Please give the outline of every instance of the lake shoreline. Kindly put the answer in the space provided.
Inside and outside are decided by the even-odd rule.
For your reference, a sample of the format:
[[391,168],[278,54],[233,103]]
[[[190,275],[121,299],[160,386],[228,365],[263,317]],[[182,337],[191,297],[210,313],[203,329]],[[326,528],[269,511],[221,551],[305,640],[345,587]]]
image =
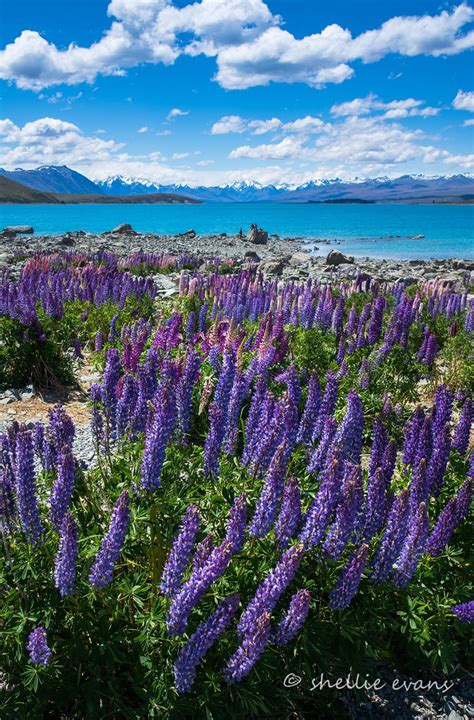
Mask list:
[[[405,260],[351,255],[342,241],[323,239],[310,240],[302,237],[284,237],[270,235],[264,244],[254,243],[244,235],[211,234],[198,235],[192,230],[182,234],[164,235],[136,232],[130,226],[103,233],[70,232],[59,235],[0,235],[0,267],[6,267],[17,273],[26,259],[40,253],[47,254],[66,252],[90,254],[100,252],[110,252],[120,257],[139,252],[175,255],[191,255],[203,261],[216,257],[225,260],[230,260],[236,265],[256,263],[265,275],[284,280],[302,281],[310,279],[333,281],[334,276],[352,278],[358,274],[383,282],[400,282],[410,284],[439,277],[459,288],[474,279],[474,260],[454,258],[411,259]],[[314,251],[314,242],[319,243],[316,247],[318,255]]]

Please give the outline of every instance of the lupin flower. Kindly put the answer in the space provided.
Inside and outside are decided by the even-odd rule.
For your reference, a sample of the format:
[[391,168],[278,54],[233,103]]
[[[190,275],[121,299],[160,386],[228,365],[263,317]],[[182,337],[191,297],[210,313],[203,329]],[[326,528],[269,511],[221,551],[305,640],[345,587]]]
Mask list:
[[278,545],[281,550],[286,550],[290,540],[295,536],[301,521],[302,516],[301,511],[301,494],[297,477],[289,477],[285,485],[281,507],[275,527],[275,535]]
[[332,416],[336,405],[338,390],[338,381],[334,373],[330,371],[326,376],[326,385],[321,404],[312,439],[314,444],[320,437],[324,422],[327,416]]
[[[468,602],[456,605],[451,608],[451,612],[456,615],[459,621],[463,623],[474,623],[474,600]],[[474,324],[473,327],[474,330]]]
[[171,383],[163,378],[155,398],[155,413],[146,431],[144,448],[141,467],[141,484],[144,489],[152,491],[159,487],[161,480],[161,472],[165,456],[167,444],[175,426],[177,410],[174,394]]
[[103,540],[97,557],[91,568],[89,575],[89,582],[95,588],[102,588],[108,585],[111,581],[115,564],[118,559],[124,543],[128,527],[129,519],[129,496],[127,491],[123,491],[116,502],[112,511],[108,530]]
[[337,422],[333,417],[327,416],[324,422],[321,438],[319,444],[310,457],[307,469],[307,473],[319,473],[324,467],[336,434],[337,428]]
[[320,404],[320,380],[315,372],[310,378],[308,385],[308,393],[305,408],[299,426],[297,438],[297,442],[307,443],[311,440],[314,430],[317,417],[319,412]]
[[247,517],[247,497],[245,493],[243,493],[235,498],[232,508],[230,510],[226,528],[226,535],[225,540],[231,543],[233,555],[239,553],[243,546],[245,539],[245,533]]
[[308,591],[303,589],[294,594],[290,602],[288,610],[284,615],[277,627],[271,634],[271,641],[275,644],[280,646],[285,645],[293,639],[303,625],[305,621],[309,611],[311,596]]
[[60,593],[63,597],[71,594],[74,591],[76,572],[77,548],[78,538],[77,526],[73,517],[70,513],[66,513],[61,524],[59,546],[55,559],[54,578],[54,582]]
[[52,654],[47,642],[47,637],[45,628],[42,625],[33,630],[29,635],[27,648],[32,662],[39,665],[45,666],[49,664]]
[[28,539],[33,545],[37,543],[43,533],[43,526],[40,519],[36,493],[36,481],[34,465],[33,444],[31,432],[23,428],[16,434],[15,450],[16,454],[14,466],[14,485],[19,516],[22,528]]
[[254,596],[243,613],[238,624],[238,631],[241,637],[247,635],[263,613],[272,611],[278,600],[295,575],[300,564],[303,553],[303,548],[300,544],[291,547],[285,552],[277,565],[267,575],[258,588]]
[[214,548],[214,540],[212,534],[208,534],[196,547],[195,553],[193,559],[193,572],[203,567],[203,566],[207,561]]
[[401,587],[405,587],[415,572],[421,556],[425,549],[429,525],[429,521],[425,502],[421,502],[417,510],[410,518],[407,535],[400,554],[395,563],[394,576],[394,585]]
[[359,464],[360,460],[362,445],[362,437],[364,420],[362,403],[359,396],[355,391],[351,390],[348,396],[348,401],[347,410],[343,420],[336,434],[335,443],[341,453],[342,458],[346,459],[355,464]]
[[330,558],[339,558],[354,532],[357,528],[360,521],[360,516],[363,500],[363,494],[362,475],[360,466],[354,466],[347,462],[344,471],[344,479],[341,494],[341,500],[336,509],[334,522],[329,529],[323,545],[323,550]]
[[60,526],[64,517],[70,502],[74,487],[75,471],[74,459],[72,451],[68,445],[64,445],[59,454],[57,476],[52,488],[50,498],[50,502],[51,520],[56,527]]
[[354,553],[346,565],[341,572],[335,587],[331,592],[329,598],[329,604],[332,609],[337,610],[341,610],[349,606],[360,584],[362,573],[366,564],[369,547],[367,544],[362,544]]
[[170,635],[175,636],[182,634],[186,628],[190,613],[200,599],[227,567],[233,555],[232,542],[224,541],[211,552],[207,561],[199,568],[195,569],[189,578],[173,598],[172,603],[167,615],[167,628]]
[[282,496],[287,467],[287,461],[285,455],[285,443],[282,443],[277,449],[270,464],[263,489],[257,503],[254,515],[249,530],[250,534],[255,537],[262,538],[270,531],[274,524],[277,514],[280,501]]
[[254,621],[254,622],[245,635],[240,646],[227,662],[224,672],[224,679],[229,683],[239,682],[244,677],[248,674],[259,658],[267,645],[270,635],[271,630],[269,613],[265,612]]
[[199,515],[198,508],[190,504],[184,516],[178,533],[175,539],[163,571],[160,587],[164,595],[168,597],[173,597],[179,589],[185,571],[191,556],[196,536],[199,529]]
[[452,445],[460,454],[465,455],[468,446],[471,429],[473,413],[473,403],[471,399],[467,398],[463,405],[460,417],[455,433]]
[[377,468],[381,467],[383,454],[387,443],[387,436],[383,422],[380,416],[377,416],[374,422],[372,430],[372,436],[373,438],[368,473],[369,471],[369,477],[373,476]]
[[332,456],[328,461],[324,471],[319,489],[308,510],[305,519],[299,538],[306,550],[312,549],[322,540],[334,509],[336,507],[340,493],[340,485],[343,469],[343,465],[339,457],[337,450],[335,450]]
[[222,600],[215,611],[204,621],[200,623],[197,629],[180,652],[174,665],[175,686],[180,694],[189,692],[195,679],[196,669],[203,657],[230,623],[236,612],[240,596],[236,593]]
[[381,582],[387,579],[392,571],[395,562],[400,553],[403,543],[405,539],[408,522],[408,491],[404,490],[395,496],[387,516],[386,526],[379,546],[372,562],[372,569],[371,580]]

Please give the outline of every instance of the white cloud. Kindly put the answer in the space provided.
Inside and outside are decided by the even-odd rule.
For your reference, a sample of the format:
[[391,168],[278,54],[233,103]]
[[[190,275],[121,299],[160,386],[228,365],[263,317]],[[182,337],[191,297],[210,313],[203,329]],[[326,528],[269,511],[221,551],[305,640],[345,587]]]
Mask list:
[[86,162],[93,158],[97,161],[106,160],[121,149],[123,145],[112,140],[107,141],[96,137],[86,137],[76,125],[54,118],[46,117],[27,123],[22,127],[17,126],[10,119],[0,120],[0,141],[2,148],[1,163],[6,166],[17,166],[21,164],[28,167],[33,167],[46,164],[78,164]]
[[248,122],[248,127],[252,129],[252,135],[260,135],[277,130],[281,127],[282,123],[279,119],[274,117],[274,118],[267,120],[252,120]]
[[211,129],[211,134],[215,135],[233,133],[243,133],[250,130],[252,135],[262,135],[271,132],[282,130],[289,133],[309,133],[319,131],[324,125],[323,121],[319,118],[308,115],[290,122],[284,123],[281,119],[274,117],[268,120],[257,119],[249,120],[240,116],[234,115],[230,116],[224,116],[213,125]]
[[231,133],[242,133],[246,130],[247,121],[237,115],[232,115],[230,116],[224,116],[214,124],[211,129],[211,134],[215,135]]
[[172,134],[171,131],[172,130],[166,129],[165,130],[159,131],[156,132],[156,135],[159,136],[168,136]]
[[167,121],[170,121],[176,118],[181,116],[185,116],[189,114],[189,111],[184,111],[179,108],[172,108],[169,112],[166,118]]
[[107,9],[112,22],[102,37],[88,47],[80,47],[73,43],[61,50],[34,30],[26,29],[0,52],[0,78],[14,82],[21,88],[37,90],[54,85],[93,82],[98,75],[122,75],[130,68],[145,63],[173,64],[181,54],[215,57],[217,67],[216,80],[226,89],[239,89],[279,82],[287,83],[302,82],[317,88],[327,83],[340,83],[355,74],[351,62],[374,62],[391,53],[407,56],[426,55],[435,56],[456,54],[474,46],[474,32],[463,32],[463,28],[474,19],[474,10],[463,2],[449,12],[444,10],[437,15],[393,17],[377,28],[353,37],[349,29],[332,24],[315,33],[299,39],[281,27],[282,18],[273,15],[264,0],[200,0],[178,8],[169,0],[111,0]]
[[469,120],[465,120],[463,124],[465,126],[474,126],[474,119],[467,119]]
[[453,107],[458,110],[465,110],[470,112],[474,112],[474,92],[472,91],[465,92],[460,89],[457,94],[452,103]]
[[150,128],[146,126],[142,126],[144,127],[139,128],[137,132],[140,134],[144,134],[147,133],[150,129]]
[[384,113],[383,117],[390,119],[399,119],[408,117],[419,116],[425,117],[437,115],[441,109],[424,105],[424,101],[411,98],[386,102],[381,101],[375,94],[370,94],[364,98],[357,98],[331,107],[331,113],[336,116],[360,116],[367,115],[373,112],[380,111]]
[[44,164],[67,165],[94,179],[104,178],[114,174],[120,174],[146,178],[164,183],[186,183],[192,185],[210,185],[243,180],[277,184],[285,182],[298,184],[316,178],[386,175],[396,176],[408,172],[421,172],[426,168],[431,172],[461,172],[472,169],[473,155],[452,154],[447,150],[430,143],[422,131],[404,128],[400,123],[379,116],[342,118],[326,124],[316,135],[307,132],[286,134],[283,138],[257,146],[244,145],[232,151],[231,156],[235,162],[235,170],[214,169],[212,160],[202,159],[191,168],[167,164],[167,158],[158,150],[142,154],[132,154],[120,143],[83,133],[77,125],[60,119],[47,117],[19,126],[10,119],[0,119],[0,165],[9,169],[20,166],[29,168]]
[[172,160],[180,160],[189,157],[190,153],[186,152],[176,152],[178,153],[174,153],[171,157]]

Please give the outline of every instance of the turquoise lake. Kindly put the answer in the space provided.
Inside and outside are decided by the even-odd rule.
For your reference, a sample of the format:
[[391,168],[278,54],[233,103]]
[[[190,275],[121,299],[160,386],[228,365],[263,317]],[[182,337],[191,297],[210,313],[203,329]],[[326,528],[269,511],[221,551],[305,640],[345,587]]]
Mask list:
[[[447,257],[474,258],[474,205],[398,205],[392,204],[336,205],[258,203],[205,203],[196,205],[119,205],[0,205],[0,228],[9,225],[30,224],[37,234],[56,234],[82,229],[91,232],[104,232],[123,222],[130,223],[137,231],[170,234],[182,232],[192,228],[199,234],[226,232],[234,235],[241,228],[246,231],[253,221],[270,232],[286,236],[311,238],[314,252],[324,254],[329,250],[326,244],[315,250],[318,238],[341,240],[340,249],[357,256],[410,259],[414,258]],[[423,235],[424,239],[412,239],[417,235]]]

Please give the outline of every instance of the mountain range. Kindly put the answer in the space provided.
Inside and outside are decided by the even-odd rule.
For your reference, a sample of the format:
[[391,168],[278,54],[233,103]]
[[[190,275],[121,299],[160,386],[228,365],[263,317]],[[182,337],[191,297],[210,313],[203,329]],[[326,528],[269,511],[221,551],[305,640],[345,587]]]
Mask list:
[[[0,175],[35,190],[46,193],[77,195],[113,196],[123,198],[122,202],[134,202],[133,196],[139,196],[142,203],[145,195],[168,194],[184,196],[192,200],[218,202],[342,202],[470,202],[474,201],[474,175],[468,174],[445,176],[404,175],[397,178],[384,177],[346,181],[337,178],[329,180],[313,180],[298,186],[286,184],[276,185],[263,185],[257,182],[236,182],[219,186],[204,186],[194,187],[183,184],[164,185],[147,179],[116,175],[103,180],[94,182],[83,175],[65,166],[44,166],[31,170],[17,169],[10,171],[0,168]],[[104,197],[102,202],[112,202]]]

